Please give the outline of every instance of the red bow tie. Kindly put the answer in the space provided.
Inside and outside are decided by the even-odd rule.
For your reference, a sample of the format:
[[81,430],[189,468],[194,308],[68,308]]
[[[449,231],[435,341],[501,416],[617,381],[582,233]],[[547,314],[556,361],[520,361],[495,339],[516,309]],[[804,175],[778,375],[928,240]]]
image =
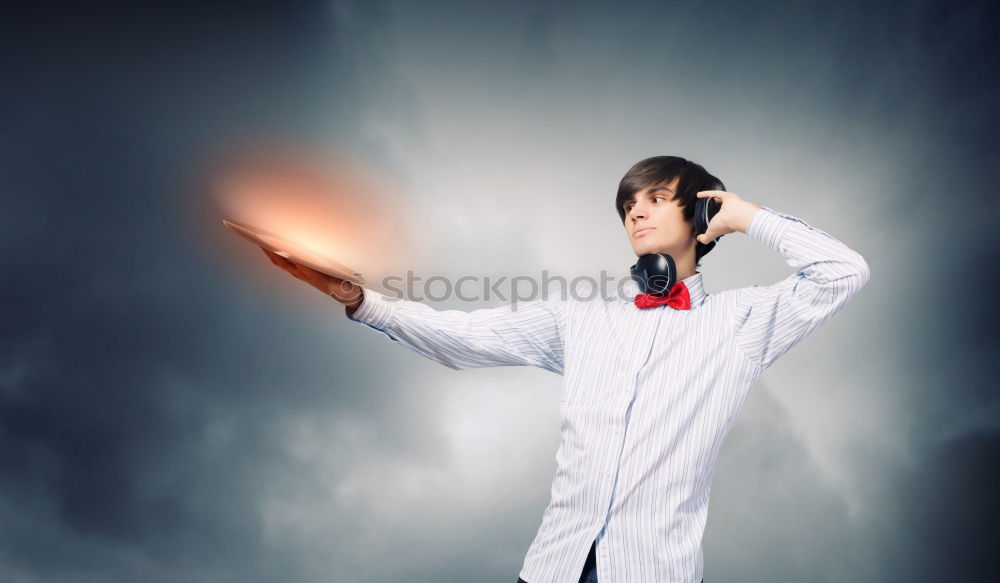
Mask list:
[[638,308],[649,308],[666,305],[679,310],[689,310],[691,306],[689,293],[685,284],[681,281],[673,284],[668,295],[661,297],[649,294],[641,293],[636,295],[634,300],[635,304]]

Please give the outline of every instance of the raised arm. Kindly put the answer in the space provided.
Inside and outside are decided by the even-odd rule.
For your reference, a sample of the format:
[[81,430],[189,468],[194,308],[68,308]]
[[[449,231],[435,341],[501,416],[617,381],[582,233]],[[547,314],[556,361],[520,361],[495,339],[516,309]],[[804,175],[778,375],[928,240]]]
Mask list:
[[734,323],[737,346],[749,358],[766,368],[844,306],[866,283],[870,276],[869,266],[861,255],[830,235],[793,216],[778,212],[768,207],[762,207],[752,217],[746,230],[747,235],[779,253],[796,272],[773,285],[745,287],[737,290]]
[[390,298],[372,289],[364,289],[362,301],[356,309],[344,308],[348,317],[383,334],[391,340],[452,369],[465,369],[496,366],[530,365],[560,374],[564,372],[563,349],[566,303],[558,300],[541,300],[518,303],[516,310],[509,306],[468,311],[435,309],[419,302]]

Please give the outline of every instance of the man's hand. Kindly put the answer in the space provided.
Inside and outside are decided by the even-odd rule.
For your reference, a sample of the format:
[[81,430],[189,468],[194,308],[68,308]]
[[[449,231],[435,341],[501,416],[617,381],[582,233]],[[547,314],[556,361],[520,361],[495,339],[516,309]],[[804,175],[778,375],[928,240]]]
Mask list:
[[356,308],[360,305],[363,298],[363,288],[349,281],[329,275],[291,261],[266,249],[261,250],[269,257],[272,263],[281,268],[296,278],[305,282],[350,308]]
[[709,223],[706,232],[696,237],[696,241],[707,244],[723,235],[737,231],[745,234],[752,218],[762,207],[742,199],[734,193],[718,190],[707,190],[696,193],[699,198],[712,197],[721,205],[720,209]]

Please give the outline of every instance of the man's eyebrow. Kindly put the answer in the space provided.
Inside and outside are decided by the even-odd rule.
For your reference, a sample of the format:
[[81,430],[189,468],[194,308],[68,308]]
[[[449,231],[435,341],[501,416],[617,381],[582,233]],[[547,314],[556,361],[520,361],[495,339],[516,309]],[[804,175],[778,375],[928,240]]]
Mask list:
[[[674,193],[673,189],[663,185],[658,185],[650,188],[647,192],[647,196],[651,195],[656,192],[665,191],[672,193]],[[623,209],[629,202],[634,202],[636,197],[636,193],[634,191],[630,198],[622,203]]]
[[[673,190],[665,186],[661,185],[656,186],[652,187],[646,192],[647,196],[660,191],[665,191],[673,193]],[[635,201],[636,195],[635,191],[624,203]]]

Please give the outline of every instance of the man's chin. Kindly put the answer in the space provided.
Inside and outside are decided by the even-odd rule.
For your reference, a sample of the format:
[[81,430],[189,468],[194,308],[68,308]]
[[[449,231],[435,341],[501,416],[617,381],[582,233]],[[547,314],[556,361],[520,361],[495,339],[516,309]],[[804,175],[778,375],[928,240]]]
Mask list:
[[663,248],[659,248],[654,245],[643,245],[641,246],[634,246],[633,249],[637,257],[640,257],[644,255],[658,253],[664,253],[672,255],[671,251]]

